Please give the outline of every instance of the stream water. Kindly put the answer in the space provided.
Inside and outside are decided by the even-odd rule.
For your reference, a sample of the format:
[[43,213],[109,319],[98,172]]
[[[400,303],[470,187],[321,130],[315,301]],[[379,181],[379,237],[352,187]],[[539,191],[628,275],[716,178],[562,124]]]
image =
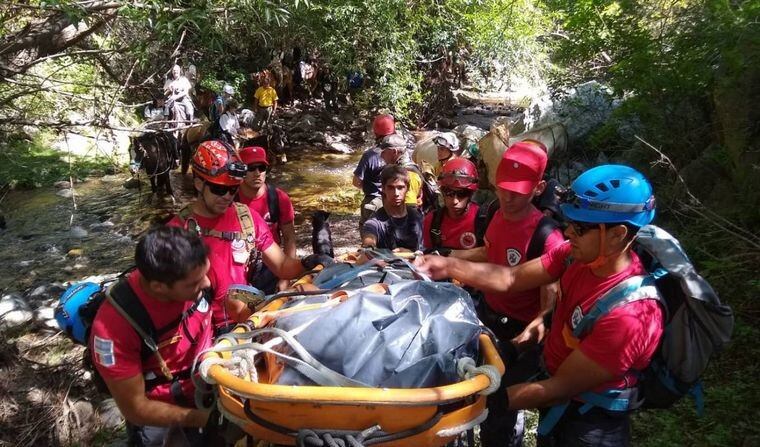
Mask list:
[[[89,276],[121,271],[131,264],[134,251],[134,241],[152,224],[163,220],[193,198],[191,176],[174,172],[172,180],[177,198],[176,204],[150,196],[150,187],[143,177],[141,188],[127,189],[123,185],[131,177],[127,174],[110,175],[73,184],[74,198],[61,196],[69,191],[52,187],[9,192],[2,203],[8,228],[0,232],[0,258],[3,266],[0,270],[0,291],[23,290],[41,283],[70,281]],[[337,246],[349,246],[352,232],[339,229],[344,226],[354,232],[353,244],[358,242],[356,210],[361,199],[359,190],[351,185],[352,172],[361,154],[361,149],[350,155],[323,153],[315,149],[304,149],[299,152],[290,152],[288,163],[276,165],[267,178],[289,193],[296,209],[296,223],[299,251],[310,252],[310,213],[318,209],[331,210]]]

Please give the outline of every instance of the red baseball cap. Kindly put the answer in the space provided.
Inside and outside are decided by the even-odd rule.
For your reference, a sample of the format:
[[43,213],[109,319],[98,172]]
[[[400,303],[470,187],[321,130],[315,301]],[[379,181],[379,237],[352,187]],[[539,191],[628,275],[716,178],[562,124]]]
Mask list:
[[500,188],[521,194],[529,194],[542,179],[548,161],[547,152],[534,142],[528,141],[520,141],[509,147],[504,153],[497,169],[496,176],[496,186]]
[[269,166],[267,158],[266,150],[262,147],[256,146],[251,146],[240,149],[239,156],[242,162],[247,165],[255,163],[262,163]]

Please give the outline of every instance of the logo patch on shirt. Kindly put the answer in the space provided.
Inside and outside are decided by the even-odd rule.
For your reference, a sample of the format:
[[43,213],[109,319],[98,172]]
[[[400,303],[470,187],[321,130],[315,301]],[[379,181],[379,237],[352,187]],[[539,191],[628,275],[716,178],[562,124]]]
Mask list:
[[570,324],[571,322],[571,328],[574,330],[580,323],[584,316],[582,310],[580,306],[576,306],[574,309],[572,314]]
[[209,309],[209,303],[206,297],[204,295],[200,300],[197,307],[197,311],[201,313],[206,313]]
[[465,232],[461,234],[459,241],[462,247],[467,249],[474,248],[476,244],[476,236],[471,232]]
[[522,257],[520,251],[514,248],[509,248],[506,252],[506,256],[507,262],[509,266],[513,266],[518,265]]
[[109,339],[105,339],[95,336],[93,345],[97,362],[101,365],[105,367],[111,367],[115,365],[115,358],[113,348],[113,341]]

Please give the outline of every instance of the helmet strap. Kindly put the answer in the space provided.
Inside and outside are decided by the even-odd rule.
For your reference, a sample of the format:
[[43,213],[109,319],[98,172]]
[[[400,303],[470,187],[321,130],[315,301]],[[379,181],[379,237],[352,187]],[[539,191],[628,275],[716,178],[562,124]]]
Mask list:
[[593,261],[587,264],[586,264],[589,268],[594,269],[601,267],[607,263],[611,256],[606,255],[605,252],[607,247],[606,238],[606,224],[600,224],[599,243],[599,252],[597,258]]
[[589,268],[594,269],[604,266],[610,259],[615,258],[621,254],[629,250],[636,238],[632,238],[622,249],[612,254],[607,255],[605,252],[607,247],[606,238],[606,234],[607,224],[600,224],[600,236],[599,253],[596,259],[590,263],[586,264]]

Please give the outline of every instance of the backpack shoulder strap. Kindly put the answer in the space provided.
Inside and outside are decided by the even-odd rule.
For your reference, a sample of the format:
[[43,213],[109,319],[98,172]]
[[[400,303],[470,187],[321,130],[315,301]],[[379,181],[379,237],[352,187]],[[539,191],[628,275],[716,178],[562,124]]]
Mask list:
[[113,284],[106,293],[106,298],[120,315],[125,319],[141,338],[144,344],[157,358],[162,372],[168,380],[172,380],[173,377],[166,363],[158,351],[156,331],[149,314],[126,280],[120,280]]
[[279,224],[280,218],[279,199],[276,187],[270,184],[267,184],[267,198],[270,217],[270,222]]
[[610,289],[599,298],[592,308],[573,329],[573,336],[577,338],[581,338],[587,334],[598,319],[618,307],[633,302],[646,299],[653,299],[662,303],[662,299],[654,284],[654,278],[650,275],[638,275],[627,278]]
[[485,203],[479,207],[475,222],[476,246],[484,246],[484,237],[490,222],[494,215],[499,209],[500,206],[497,198]]
[[559,224],[552,218],[548,216],[543,216],[539,221],[534,231],[526,251],[526,259],[529,260],[539,257],[543,252],[545,245],[547,239],[554,230],[559,228]]
[[250,210],[248,206],[237,202],[233,202],[241,228],[242,235],[245,240],[250,243],[254,243],[256,237],[255,228]]
[[437,248],[442,246],[441,229],[442,220],[445,212],[445,208],[439,208],[434,210],[430,230],[430,235],[431,241],[434,246],[430,248]]

